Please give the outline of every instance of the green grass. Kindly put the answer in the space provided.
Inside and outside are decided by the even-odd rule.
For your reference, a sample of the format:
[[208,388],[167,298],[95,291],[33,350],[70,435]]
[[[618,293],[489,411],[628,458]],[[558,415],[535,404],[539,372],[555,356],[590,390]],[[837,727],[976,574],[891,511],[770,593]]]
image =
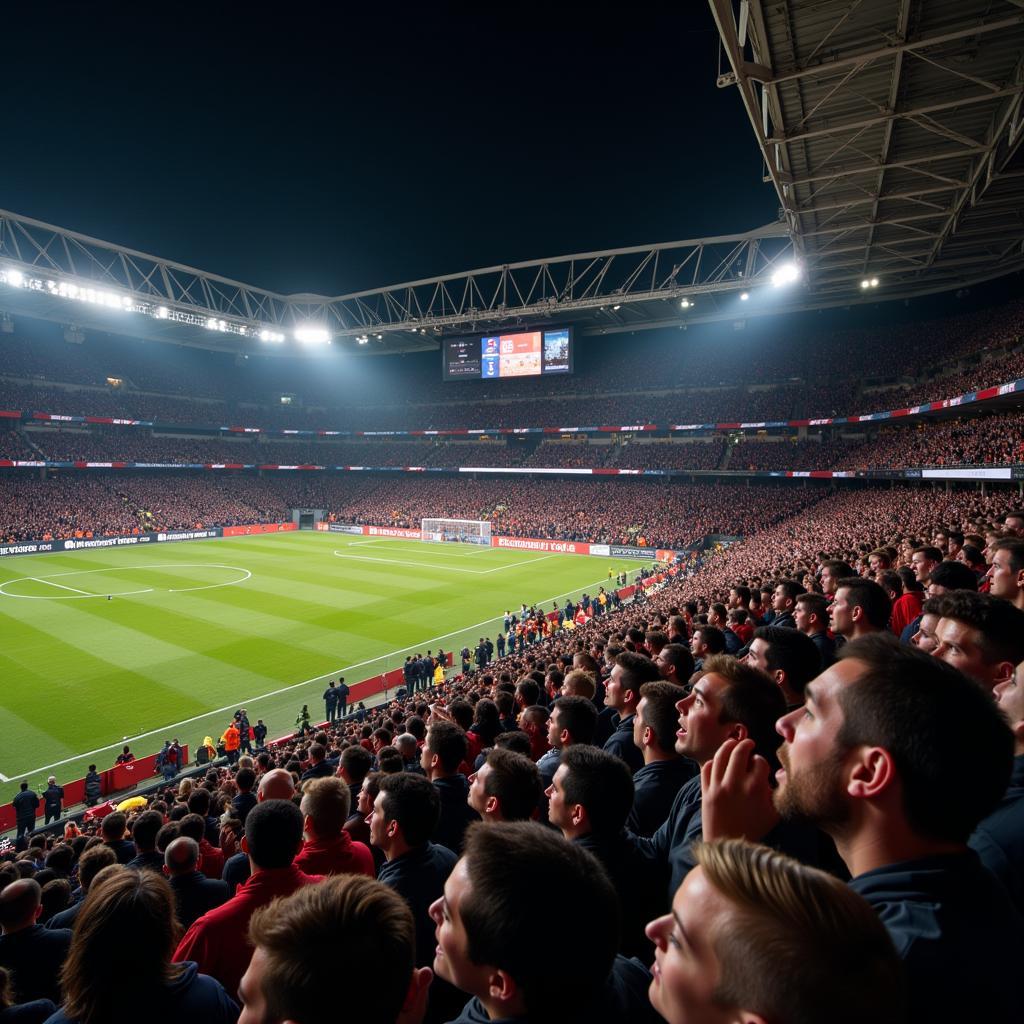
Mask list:
[[22,776],[38,787],[52,770],[60,781],[82,777],[90,760],[108,768],[126,736],[138,756],[156,751],[172,733],[194,748],[205,734],[220,735],[235,707],[246,706],[252,720],[263,717],[272,736],[288,733],[303,702],[319,717],[327,677],[344,673],[349,684],[402,665],[406,655],[439,647],[455,651],[483,635],[495,636],[504,609],[579,592],[607,581],[608,570],[634,569],[641,562],[390,540],[357,540],[342,534],[295,533],[24,557],[0,563],[0,775],[0,802],[10,801]]

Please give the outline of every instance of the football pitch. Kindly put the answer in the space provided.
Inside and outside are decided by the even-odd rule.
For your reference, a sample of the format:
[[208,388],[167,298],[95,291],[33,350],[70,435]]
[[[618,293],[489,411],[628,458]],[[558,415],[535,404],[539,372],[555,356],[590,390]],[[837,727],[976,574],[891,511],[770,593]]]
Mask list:
[[505,609],[517,610],[522,602],[550,604],[608,583],[608,571],[634,570],[643,563],[629,560],[314,533],[287,533],[228,539],[19,557],[0,563],[0,803],[8,803],[23,778],[40,791],[51,772],[62,782],[82,777],[89,763],[108,768],[126,741],[138,757],[159,750],[164,739],[176,736],[193,751],[205,735],[220,736],[236,708],[246,706],[251,722],[262,717],[272,738],[289,733],[303,703],[319,721],[327,679],[343,673],[350,684],[401,666],[408,654],[473,646],[481,635],[495,637]]

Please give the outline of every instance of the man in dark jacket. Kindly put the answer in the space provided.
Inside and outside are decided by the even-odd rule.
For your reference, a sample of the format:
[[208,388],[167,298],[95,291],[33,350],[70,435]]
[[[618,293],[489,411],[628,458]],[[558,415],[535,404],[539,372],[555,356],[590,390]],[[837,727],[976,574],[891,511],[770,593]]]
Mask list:
[[344,718],[347,714],[348,699],[350,694],[350,688],[345,682],[344,677],[340,677],[336,688],[337,694],[337,710],[339,718]]
[[325,715],[328,722],[332,723],[337,719],[338,693],[335,682],[331,680],[327,688],[324,692],[322,696],[325,703]]
[[48,929],[37,923],[42,907],[40,885],[33,879],[21,879],[9,884],[0,894],[0,965],[13,972],[16,1004],[37,999],[49,999],[59,1005],[62,1000],[59,981],[60,971],[68,954],[72,934],[70,929]]
[[28,782],[21,782],[19,793],[13,798],[12,803],[15,810],[17,830],[17,838],[21,838],[25,834],[32,831],[35,825],[36,816],[40,801],[39,797],[34,791],[30,790]]
[[191,838],[179,837],[169,844],[165,853],[164,874],[168,877],[174,895],[177,918],[183,929],[188,929],[192,923],[208,911],[225,903],[231,894],[228,884],[222,880],[208,879],[197,869],[200,853],[198,844]]
[[96,764],[90,764],[85,779],[85,803],[87,807],[92,807],[97,805],[102,795],[102,778],[96,769]]
[[469,805],[467,801],[469,787],[467,777],[459,772],[459,767],[466,759],[468,747],[466,736],[462,729],[453,723],[441,721],[430,725],[421,754],[421,765],[428,778],[437,790],[440,798],[440,811],[439,820],[431,838],[436,842],[456,852],[461,850],[463,834],[470,823],[479,819],[479,815]]
[[48,785],[43,794],[45,817],[45,825],[60,819],[63,807],[64,791],[62,787],[57,784],[55,776],[48,777]]
[[618,712],[612,724],[612,733],[603,745],[603,749],[624,761],[632,773],[640,769],[644,764],[642,754],[633,741],[633,727],[637,707],[641,698],[640,689],[643,684],[660,680],[660,673],[656,664],[642,655],[626,651],[617,656],[606,686],[604,704]]

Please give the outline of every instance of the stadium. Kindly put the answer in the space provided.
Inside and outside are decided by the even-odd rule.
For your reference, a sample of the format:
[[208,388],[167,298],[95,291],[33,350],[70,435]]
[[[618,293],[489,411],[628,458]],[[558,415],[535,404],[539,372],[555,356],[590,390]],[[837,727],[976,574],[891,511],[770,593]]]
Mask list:
[[[1024,938],[1024,13],[1019,0],[711,0],[678,12],[641,10],[631,22],[554,10],[516,27],[494,12],[315,14],[321,25],[239,26],[228,8],[209,14],[209,58],[182,69],[192,30],[144,15],[131,32],[111,9],[54,38],[55,73],[11,115],[9,172],[0,218],[0,1023],[79,1024],[198,1015],[224,1024],[314,1024],[344,1015],[361,1024],[521,1021],[1019,1020],[1015,976]],[[96,55],[84,111],[71,104],[82,50]],[[544,957],[552,897],[558,901],[559,970]],[[388,41],[361,49],[339,65],[332,38]],[[48,29],[38,12],[22,12],[24,37]],[[609,77],[600,102],[583,68]]]

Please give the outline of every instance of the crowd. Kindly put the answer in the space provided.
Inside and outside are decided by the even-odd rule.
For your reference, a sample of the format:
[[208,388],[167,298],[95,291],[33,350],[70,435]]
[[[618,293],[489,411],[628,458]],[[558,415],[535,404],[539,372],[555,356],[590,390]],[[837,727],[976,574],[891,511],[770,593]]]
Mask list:
[[[815,493],[815,502],[786,504],[794,491],[763,487],[752,502],[727,492],[751,524],[743,541],[679,560],[672,574],[617,610],[613,602],[553,609],[546,617],[556,626],[510,653],[481,644],[446,680],[441,673],[370,710],[325,699],[329,722],[267,748],[266,734],[230,723],[233,757],[118,806],[99,805],[78,825],[59,822],[0,851],[0,1021],[97,1024],[147,1018],[253,1024],[312,1024],[345,1016],[373,1022],[599,1021],[902,1022],[1021,1019],[1016,971],[1024,948],[1024,517],[1008,494],[898,488]],[[515,617],[534,624],[544,613],[524,603]]]

